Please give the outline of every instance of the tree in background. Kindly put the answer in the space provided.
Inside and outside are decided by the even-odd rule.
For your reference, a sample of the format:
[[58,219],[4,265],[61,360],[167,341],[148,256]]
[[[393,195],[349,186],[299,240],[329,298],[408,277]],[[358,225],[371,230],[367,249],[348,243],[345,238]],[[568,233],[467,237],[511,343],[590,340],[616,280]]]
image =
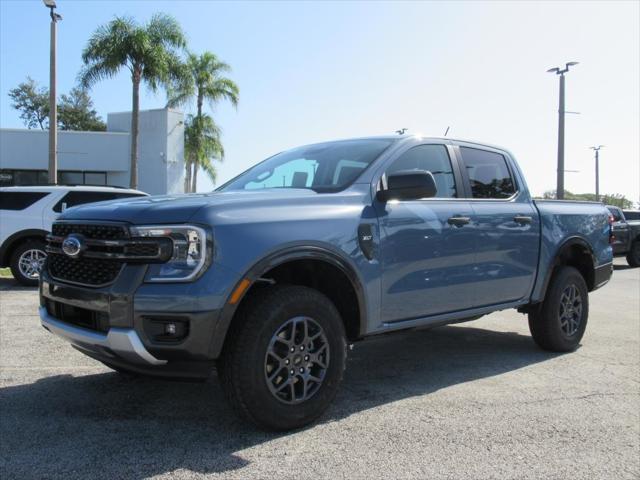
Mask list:
[[197,178],[198,169],[201,168],[209,177],[215,185],[217,171],[213,164],[213,160],[223,161],[224,157],[224,149],[220,139],[220,129],[209,115],[202,114],[194,116],[189,114],[185,126],[185,159],[187,164],[193,166],[193,175],[191,176],[191,169],[187,169],[187,175],[185,186],[185,192],[196,192]]
[[[205,116],[202,109],[206,101],[212,110],[219,101],[226,100],[237,108],[239,96],[239,90],[236,84],[223,75],[231,70],[229,65],[221,61],[215,54],[208,52],[198,55],[190,53],[182,67],[183,74],[179,76],[169,91],[168,106],[172,107],[183,106],[195,100],[196,106],[196,115],[189,121],[192,128],[189,139],[185,128],[185,149],[187,143],[191,142],[193,151],[202,152],[208,149],[199,143],[208,143],[211,148],[214,136],[219,147],[214,154],[197,157],[209,159],[206,165],[195,161],[196,157],[186,156],[185,192],[195,192],[198,168],[202,168],[215,183],[215,166],[211,162],[211,158],[223,160],[223,150],[220,138],[220,130],[211,117]],[[199,137],[193,135],[204,135]]]
[[[623,209],[629,209],[633,207],[633,202],[621,194],[608,194],[606,195],[600,195],[600,202],[606,205],[610,205],[619,207]],[[596,201],[595,194],[589,193],[579,194],[575,194],[565,190],[565,200],[592,201]],[[543,199],[556,199],[556,194],[555,190],[545,191],[543,195]]]
[[59,103],[58,124],[62,130],[93,131],[106,131],[106,125],[99,116],[93,107],[93,103],[86,89],[76,87],[72,89],[68,95],[63,94]]
[[25,125],[28,129],[37,128],[43,129],[48,129],[49,109],[49,96],[48,89],[44,87],[40,87],[31,77],[27,77],[26,81],[21,83],[15,88],[10,90],[8,95],[13,102],[12,107],[20,112],[20,117]]
[[[58,125],[63,130],[98,131],[106,131],[106,126],[93,107],[93,103],[87,91],[75,86],[68,95],[63,94],[58,103]],[[42,87],[29,76],[26,81],[21,83],[8,93],[13,102],[12,107],[20,112],[20,117],[28,128],[39,128],[44,130],[49,128],[49,92],[46,87]]]
[[138,142],[139,120],[139,92],[141,83],[145,82],[152,91],[157,91],[160,86],[165,86],[180,80],[181,68],[180,50],[186,46],[185,36],[178,22],[170,15],[156,13],[146,25],[140,25],[130,17],[117,17],[107,24],[99,27],[92,35],[82,54],[84,67],[80,75],[81,84],[87,88],[102,80],[112,78],[117,75],[122,68],[126,68],[131,74],[132,88],[132,99],[130,188],[138,188]]

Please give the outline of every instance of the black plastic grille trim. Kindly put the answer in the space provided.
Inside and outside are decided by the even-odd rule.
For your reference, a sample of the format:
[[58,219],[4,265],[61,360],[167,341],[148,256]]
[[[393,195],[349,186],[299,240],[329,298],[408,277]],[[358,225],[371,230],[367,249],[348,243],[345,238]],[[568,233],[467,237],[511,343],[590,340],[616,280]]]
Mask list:
[[115,281],[122,268],[125,263],[119,261],[88,258],[73,259],[61,254],[49,253],[47,260],[48,273],[55,279],[67,282],[96,287],[105,286]]
[[80,234],[91,239],[112,240],[129,239],[129,233],[127,227],[123,225],[95,224],[87,223],[66,223],[62,222],[53,224],[52,233],[55,236],[64,237],[72,233]]

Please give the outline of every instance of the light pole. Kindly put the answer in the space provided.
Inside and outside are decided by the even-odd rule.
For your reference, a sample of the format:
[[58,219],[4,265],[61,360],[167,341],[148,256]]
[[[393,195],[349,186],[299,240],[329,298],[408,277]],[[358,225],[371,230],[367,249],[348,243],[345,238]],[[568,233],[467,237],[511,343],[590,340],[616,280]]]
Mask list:
[[594,150],[595,154],[595,200],[598,201],[600,200],[599,191],[599,150],[606,146],[602,145],[594,146],[588,148]]
[[564,74],[568,72],[570,67],[578,64],[578,62],[567,62],[564,68],[557,67],[547,70],[547,72],[559,74],[559,107],[558,111],[559,115],[558,130],[558,147],[557,170],[557,176],[556,199],[564,199],[564,135],[565,125],[564,121],[565,113],[565,78]]
[[55,12],[56,4],[55,0],[42,0],[46,7],[50,9],[51,24],[50,25],[50,82],[49,86],[50,102],[49,127],[49,150],[48,173],[48,182],[51,184],[57,184],[57,110],[56,99],[57,95],[56,86],[56,55],[57,33],[57,22],[62,20],[62,16]]

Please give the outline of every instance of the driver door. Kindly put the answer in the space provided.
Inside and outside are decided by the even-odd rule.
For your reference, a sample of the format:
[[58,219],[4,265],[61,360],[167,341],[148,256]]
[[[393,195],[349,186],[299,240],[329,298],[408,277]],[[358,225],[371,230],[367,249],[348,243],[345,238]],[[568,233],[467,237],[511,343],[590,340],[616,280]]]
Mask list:
[[385,174],[405,170],[426,170],[433,174],[437,187],[436,197],[416,200],[396,200],[376,203],[381,230],[382,293],[381,300],[381,320],[386,323],[407,320],[466,309],[474,306],[473,284],[477,280],[474,268],[477,232],[472,221],[472,209],[469,201],[463,198],[462,183],[449,148],[443,144],[424,144],[415,146],[400,154],[386,170]]

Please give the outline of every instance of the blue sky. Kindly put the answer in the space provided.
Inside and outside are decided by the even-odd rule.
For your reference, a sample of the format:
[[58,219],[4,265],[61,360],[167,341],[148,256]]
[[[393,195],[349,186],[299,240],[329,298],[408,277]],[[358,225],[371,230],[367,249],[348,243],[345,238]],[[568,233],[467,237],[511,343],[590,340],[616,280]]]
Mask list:
[[[81,65],[81,51],[93,29],[117,15],[130,15],[144,22],[157,10],[172,14],[182,24],[194,53],[210,49],[234,67],[231,76],[242,90],[238,111],[222,103],[213,114],[222,128],[227,157],[219,167],[219,184],[276,151],[302,144],[336,138],[390,133],[402,126],[427,135],[442,135],[449,125],[451,137],[475,139],[505,146],[516,154],[535,193],[554,188],[557,138],[557,78],[544,71],[569,60],[581,61],[567,76],[567,109],[582,113],[567,116],[566,168],[580,172],[566,174],[566,189],[579,192],[594,191],[593,144],[606,144],[601,153],[601,192],[619,192],[640,201],[640,2],[320,2],[92,1],[58,0],[59,12],[65,17],[59,28],[59,92],[72,89]],[[22,127],[17,114],[11,107],[6,93],[28,75],[47,85],[49,16],[41,1],[0,0],[0,127]],[[131,83],[124,71],[118,78],[97,84],[91,92],[98,112],[105,118],[108,112],[131,109]],[[143,93],[142,109],[164,106],[165,94]],[[201,174],[200,191],[212,186]]]

